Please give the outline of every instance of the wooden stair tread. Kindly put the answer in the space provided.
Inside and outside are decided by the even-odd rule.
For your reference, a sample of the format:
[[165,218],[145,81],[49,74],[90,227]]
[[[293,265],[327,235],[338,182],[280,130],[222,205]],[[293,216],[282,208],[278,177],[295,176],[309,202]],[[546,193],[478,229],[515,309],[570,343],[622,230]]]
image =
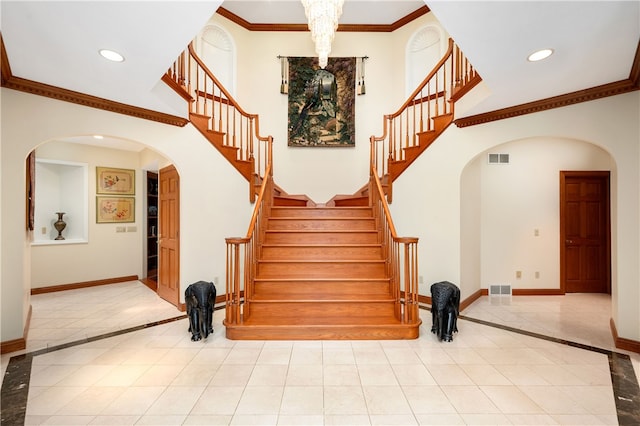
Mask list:
[[231,339],[407,339],[418,337],[419,323],[403,324],[398,314],[400,308],[391,290],[391,282],[386,270],[386,265],[372,208],[367,206],[275,206],[271,208],[255,268],[253,292],[246,295],[246,304],[239,323],[227,325],[227,337]]
[[304,277],[302,278],[290,277],[268,278],[256,277],[254,282],[261,283],[267,282],[270,283],[274,282],[281,283],[301,283],[301,282],[317,284],[327,282],[333,283],[337,282],[339,283],[362,282],[389,282],[389,278],[385,277],[374,277],[370,278],[350,277],[329,278],[323,277]]
[[292,324],[265,324],[261,325],[244,323],[240,325],[230,325],[223,323],[226,327],[226,338],[240,340],[385,340],[416,339],[419,335],[419,328],[421,321],[416,323],[406,324],[398,322],[394,323],[359,324],[306,324],[302,323]]
[[322,259],[301,259],[289,258],[287,259],[261,259],[256,262],[261,263],[311,263],[313,264],[322,263],[375,263],[376,264],[385,263],[384,259]]
[[291,318],[287,317],[282,317],[270,316],[267,318],[262,318],[256,315],[244,321],[243,325],[280,326],[305,326],[307,327],[333,325],[331,326],[350,326],[354,325],[365,326],[378,326],[382,325],[389,326],[397,326],[401,324],[395,317],[391,316],[349,317],[340,316],[330,317],[330,316],[319,318],[303,317],[296,317],[295,323],[291,323]]
[[391,294],[387,292],[378,294],[374,293],[357,292],[338,294],[333,293],[327,294],[316,293],[311,295],[314,298],[302,298],[302,296],[311,296],[307,294],[294,293],[284,294],[280,292],[277,294],[272,294],[269,292],[255,292],[250,301],[257,301],[263,303],[284,303],[288,302],[305,303],[324,302],[322,303],[355,302],[384,302],[395,301]]
[[263,243],[261,247],[289,247],[293,248],[304,247],[368,247],[381,247],[381,243],[323,243],[304,242],[300,243]]

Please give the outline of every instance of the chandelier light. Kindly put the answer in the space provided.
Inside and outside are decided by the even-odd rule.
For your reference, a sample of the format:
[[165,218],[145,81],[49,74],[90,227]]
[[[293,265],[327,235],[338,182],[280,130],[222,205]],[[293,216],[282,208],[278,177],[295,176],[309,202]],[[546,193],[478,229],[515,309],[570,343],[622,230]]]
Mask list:
[[324,69],[328,62],[328,56],[331,50],[331,46],[338,24],[338,20],[342,13],[342,7],[345,0],[301,0],[304,7],[306,16],[308,20],[308,27],[311,33],[311,37],[315,44],[315,49],[319,59],[319,66]]

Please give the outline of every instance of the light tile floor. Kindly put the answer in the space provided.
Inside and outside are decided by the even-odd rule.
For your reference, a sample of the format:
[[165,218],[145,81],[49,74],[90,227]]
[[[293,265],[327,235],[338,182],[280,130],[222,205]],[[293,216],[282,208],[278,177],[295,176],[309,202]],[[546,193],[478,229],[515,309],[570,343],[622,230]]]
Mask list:
[[[440,343],[430,331],[430,312],[423,310],[420,339],[405,341],[233,341],[225,339],[222,309],[214,314],[215,334],[204,341],[191,342],[186,318],[38,355],[33,358],[25,424],[198,425],[237,424],[282,425],[582,424],[618,424],[607,355],[460,319],[453,343]],[[113,331],[184,315],[138,281],[99,287],[32,296],[33,313],[27,352]],[[547,297],[525,296],[496,301],[484,296],[464,311],[461,315],[613,350],[609,328],[610,300],[604,295],[568,295]],[[2,355],[3,375],[9,358],[16,354]],[[638,371],[638,355],[633,353],[634,369]]]

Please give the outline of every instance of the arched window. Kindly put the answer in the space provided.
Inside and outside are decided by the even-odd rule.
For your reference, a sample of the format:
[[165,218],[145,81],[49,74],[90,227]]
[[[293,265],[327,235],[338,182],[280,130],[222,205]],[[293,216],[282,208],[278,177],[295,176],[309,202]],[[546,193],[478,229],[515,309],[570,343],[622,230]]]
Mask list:
[[441,58],[445,51],[446,47],[446,41],[443,36],[443,32],[440,27],[433,25],[428,25],[418,30],[409,40],[406,51],[406,82],[405,91],[407,96],[417,88],[427,75],[435,66]]
[[206,25],[197,40],[196,47],[196,51],[207,67],[212,71],[214,75],[231,95],[235,97],[235,47],[231,36],[223,29],[215,25]]

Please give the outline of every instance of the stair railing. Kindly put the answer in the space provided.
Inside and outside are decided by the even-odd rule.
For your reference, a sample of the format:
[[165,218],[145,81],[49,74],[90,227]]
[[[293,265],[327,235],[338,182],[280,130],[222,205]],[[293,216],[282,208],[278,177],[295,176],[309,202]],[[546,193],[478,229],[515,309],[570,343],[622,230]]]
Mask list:
[[250,317],[250,306],[249,302],[252,298],[257,266],[257,261],[260,257],[261,242],[263,241],[273,202],[274,186],[273,180],[272,165],[270,161],[265,171],[265,176],[262,182],[249,227],[245,237],[238,237],[226,238],[226,281],[225,316],[224,325],[238,325]]
[[241,108],[238,103],[228,92],[194,51],[193,43],[190,43],[187,50],[183,51],[162,79],[189,102],[189,113],[208,118],[208,129],[213,132],[219,132],[223,137],[223,146],[236,149],[236,161],[241,162],[247,162],[251,164],[245,173],[237,167],[249,182],[251,186],[251,202],[255,200],[255,190],[265,175],[267,164],[271,162],[271,149],[269,145],[270,137],[260,136],[259,119],[258,115],[248,113]]
[[372,162],[369,187],[370,201],[377,227],[380,243],[382,244],[383,254],[387,274],[390,278],[391,291],[395,299],[395,314],[397,319],[407,324],[415,324],[420,322],[418,299],[418,237],[398,237],[393,222],[380,179],[378,177],[373,163]]
[[475,70],[457,46],[449,39],[448,48],[444,56],[399,109],[395,113],[384,116],[383,133],[380,137],[371,136],[371,160],[381,181],[390,186],[397,177],[390,173],[390,161],[403,161],[406,157],[405,148],[419,146],[419,133],[428,132],[434,130],[434,119],[439,116],[452,115],[454,108],[454,102],[480,80]]

